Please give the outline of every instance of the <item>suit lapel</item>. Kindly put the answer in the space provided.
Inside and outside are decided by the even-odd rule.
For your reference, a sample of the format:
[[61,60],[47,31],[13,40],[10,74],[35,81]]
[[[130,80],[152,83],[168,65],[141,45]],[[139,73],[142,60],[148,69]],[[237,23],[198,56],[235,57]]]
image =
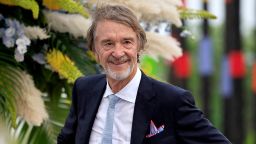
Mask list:
[[102,99],[102,97],[106,87],[106,79],[104,78],[103,80],[99,81],[100,82],[96,84],[95,83],[94,88],[91,93],[87,96],[86,109],[86,115],[85,120],[87,121],[86,126],[84,130],[85,134],[85,142],[88,143],[89,143],[90,136],[92,127],[95,119],[96,117],[97,112]]
[[131,138],[131,144],[140,144],[142,143],[148,129],[152,114],[154,107],[154,98],[155,94],[152,87],[152,84],[149,78],[143,74],[142,75],[141,81],[140,83],[136,100],[135,104],[133,120]]

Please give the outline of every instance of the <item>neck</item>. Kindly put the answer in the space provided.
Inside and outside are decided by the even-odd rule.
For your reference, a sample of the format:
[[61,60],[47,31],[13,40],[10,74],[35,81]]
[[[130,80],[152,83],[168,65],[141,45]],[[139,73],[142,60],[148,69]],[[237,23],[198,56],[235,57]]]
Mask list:
[[107,77],[109,85],[113,93],[116,93],[126,86],[133,78],[135,75],[137,71],[137,69],[136,67],[132,73],[131,71],[131,74],[126,78],[122,80],[117,80],[113,79],[108,76]]

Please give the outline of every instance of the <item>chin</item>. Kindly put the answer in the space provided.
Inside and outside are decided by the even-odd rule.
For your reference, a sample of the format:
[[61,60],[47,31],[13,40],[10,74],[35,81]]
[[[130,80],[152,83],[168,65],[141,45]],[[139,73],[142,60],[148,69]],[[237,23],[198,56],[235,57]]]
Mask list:
[[109,69],[106,70],[106,74],[110,77],[115,80],[119,80],[117,81],[123,80],[129,77],[131,74],[133,67],[134,66],[130,66],[130,67],[125,70],[124,70],[120,72],[119,72]]

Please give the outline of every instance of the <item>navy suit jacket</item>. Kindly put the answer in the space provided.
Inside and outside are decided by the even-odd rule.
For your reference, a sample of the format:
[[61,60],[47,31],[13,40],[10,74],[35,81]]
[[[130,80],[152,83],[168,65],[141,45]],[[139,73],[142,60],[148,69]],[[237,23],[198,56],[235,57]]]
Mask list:
[[[169,84],[163,83],[148,77],[142,73],[142,76],[137,95],[134,112],[131,137],[131,144],[230,144],[230,142],[204,117],[202,112],[197,108],[195,106],[193,98],[189,92]],[[97,75],[95,76],[91,76],[79,78],[74,84],[71,109],[65,124],[60,133],[57,140],[57,144],[88,144],[93,124],[106,87],[106,75]],[[151,119],[157,127],[164,125],[164,131],[148,138],[145,136],[149,134],[150,123]]]

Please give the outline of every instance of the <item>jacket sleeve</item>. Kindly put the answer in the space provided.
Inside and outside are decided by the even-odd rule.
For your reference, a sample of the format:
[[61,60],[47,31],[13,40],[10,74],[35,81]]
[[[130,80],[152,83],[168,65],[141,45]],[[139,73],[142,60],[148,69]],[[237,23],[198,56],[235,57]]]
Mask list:
[[201,111],[197,108],[196,108],[194,100],[192,96],[189,92],[186,91],[181,95],[177,97],[175,116],[176,120],[176,124],[177,136],[179,143],[188,144],[231,144],[231,142],[218,130],[206,119]]
[[77,81],[76,81],[73,88],[72,95],[72,103],[70,109],[70,111],[63,128],[61,130],[60,134],[58,136],[57,140],[57,144],[68,144],[75,143],[75,139],[77,124],[77,88],[76,90]]

